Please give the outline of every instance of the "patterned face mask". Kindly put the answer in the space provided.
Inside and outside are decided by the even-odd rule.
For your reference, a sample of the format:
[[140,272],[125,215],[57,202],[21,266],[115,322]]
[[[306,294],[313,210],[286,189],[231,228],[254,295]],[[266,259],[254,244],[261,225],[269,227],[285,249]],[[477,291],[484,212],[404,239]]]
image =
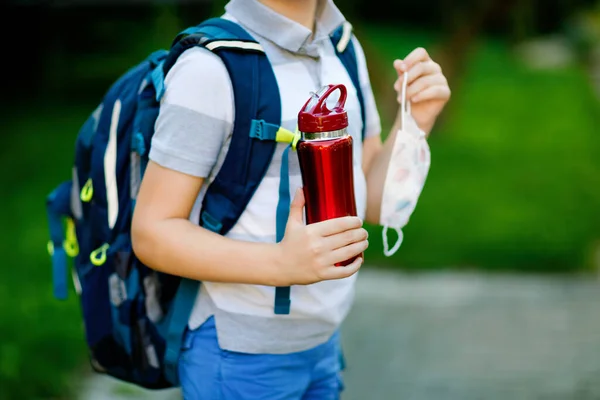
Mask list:
[[[417,202],[425,183],[430,166],[430,149],[426,140],[426,135],[418,126],[411,115],[410,106],[406,99],[407,72],[405,73],[402,88],[402,94],[401,129],[397,132],[393,149],[387,172],[382,199],[380,219],[380,223],[383,227],[383,236],[384,254],[389,257],[396,253],[403,241],[402,229],[407,223],[416,206]],[[398,235],[396,243],[390,249],[387,232],[390,228],[394,229]]]

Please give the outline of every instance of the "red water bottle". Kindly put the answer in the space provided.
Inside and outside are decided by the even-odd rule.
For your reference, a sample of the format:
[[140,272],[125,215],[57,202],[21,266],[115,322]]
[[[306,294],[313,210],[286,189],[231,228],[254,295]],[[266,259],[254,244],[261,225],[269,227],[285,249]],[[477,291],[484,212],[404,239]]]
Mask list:
[[[305,200],[306,223],[310,224],[334,218],[357,215],[354,187],[353,162],[353,138],[347,133],[348,121],[347,113],[344,108],[348,92],[343,84],[325,86],[311,96],[298,115],[298,126],[301,136],[297,149],[302,177]],[[339,90],[340,94],[338,101],[331,110],[327,108],[327,98],[333,93]],[[356,257],[335,265],[346,266],[353,262]]]

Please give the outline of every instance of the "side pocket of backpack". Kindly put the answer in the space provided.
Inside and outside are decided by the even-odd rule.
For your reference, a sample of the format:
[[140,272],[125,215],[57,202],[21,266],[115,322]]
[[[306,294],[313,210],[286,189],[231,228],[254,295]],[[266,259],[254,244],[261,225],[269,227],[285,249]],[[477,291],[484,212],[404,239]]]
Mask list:
[[94,189],[95,183],[92,179],[92,160],[94,141],[98,128],[99,123],[105,106],[102,102],[85,122],[79,132],[76,143],[75,159],[72,172],[71,211],[75,221],[80,253],[85,259],[98,246],[98,242],[94,243],[92,235],[94,225],[90,224],[91,214],[91,205],[94,198]]
[[[113,243],[101,246],[90,254],[87,260],[82,259],[80,271],[80,279],[83,290],[81,299],[84,317],[86,337],[96,363],[109,372],[118,376],[125,373],[120,371],[132,371],[133,336],[132,325],[135,320],[135,304],[140,290],[138,272],[133,266],[133,255],[131,249],[131,243],[128,234],[120,234]],[[122,379],[129,380],[133,377],[122,375]]]
[[123,234],[118,236],[114,243],[107,251],[107,267],[111,271],[108,280],[108,289],[113,329],[113,335],[115,339],[126,351],[129,357],[132,357],[132,326],[135,320],[135,301],[140,291],[138,270],[132,266],[134,262],[130,239],[128,234]]

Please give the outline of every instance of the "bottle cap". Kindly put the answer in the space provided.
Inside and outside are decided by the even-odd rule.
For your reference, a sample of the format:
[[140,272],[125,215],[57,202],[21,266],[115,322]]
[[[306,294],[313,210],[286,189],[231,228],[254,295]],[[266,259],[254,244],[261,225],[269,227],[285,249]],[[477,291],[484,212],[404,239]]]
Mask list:
[[[335,85],[327,85],[320,89],[317,93],[313,93],[311,97],[304,105],[298,116],[298,131],[305,133],[311,133],[335,131],[344,129],[348,127],[348,119],[347,114],[344,108],[347,96],[347,91],[345,86],[341,84]],[[326,103],[327,98],[338,89],[340,92],[339,100],[331,110],[327,108]]]

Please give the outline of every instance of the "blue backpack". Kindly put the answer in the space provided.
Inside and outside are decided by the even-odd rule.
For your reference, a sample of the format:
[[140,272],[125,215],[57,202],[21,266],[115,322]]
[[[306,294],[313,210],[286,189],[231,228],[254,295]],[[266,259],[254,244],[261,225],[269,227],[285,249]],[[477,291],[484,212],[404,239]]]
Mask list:
[[[261,45],[238,25],[225,19],[215,18],[181,32],[174,40],[169,50],[159,50],[121,76],[106,93],[101,103],[82,126],[76,140],[72,178],[58,185],[46,200],[50,233],[48,248],[52,260],[54,296],[66,300],[68,291],[68,258],[73,259],[72,279],[81,303],[86,340],[94,370],[151,390],[178,386],[177,365],[182,339],[199,286],[198,282],[154,271],[140,262],[132,251],[130,228],[136,198],[148,159],[148,155],[164,88],[164,78],[183,51],[200,45],[220,57],[228,70],[233,86],[236,116],[230,147],[220,171],[207,189],[198,223],[205,228],[223,235],[231,229],[245,208],[268,168],[278,141],[292,142],[295,134],[281,128],[281,103],[275,75]],[[351,28],[345,23],[331,38],[340,59],[346,67],[358,92],[364,122],[364,110],[355,52],[350,40]],[[283,166],[277,221],[278,240],[282,239],[289,208],[289,187],[287,169]],[[289,288],[276,288],[275,313],[289,313]],[[240,159],[249,160],[249,164],[239,163]]]

